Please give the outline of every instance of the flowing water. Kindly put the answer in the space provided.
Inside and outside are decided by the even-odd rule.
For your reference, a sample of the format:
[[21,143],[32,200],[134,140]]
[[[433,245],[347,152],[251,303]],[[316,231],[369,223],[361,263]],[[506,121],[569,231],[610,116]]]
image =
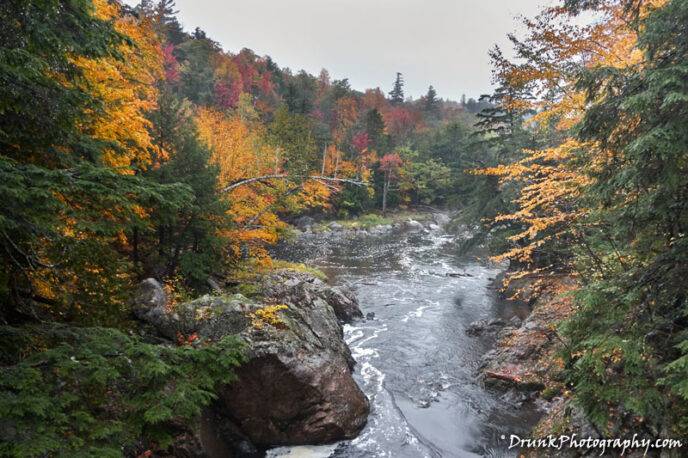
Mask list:
[[410,232],[398,229],[375,235],[346,232],[304,235],[279,247],[276,254],[281,258],[315,265],[328,274],[333,284],[348,284],[354,289],[366,319],[344,327],[344,335],[357,362],[354,377],[371,402],[371,411],[367,426],[356,439],[326,446],[313,446],[272,449],[268,456],[339,457],[437,457],[514,456],[513,451],[507,451],[509,434],[524,434],[532,425],[535,413],[515,407],[507,397],[487,392],[475,377],[481,355],[490,349],[491,342],[470,337],[464,332],[468,324],[479,319],[499,317],[508,319],[515,314],[522,315],[524,311],[498,299],[492,284],[502,268],[470,256],[457,256],[457,237],[437,228],[420,232]]

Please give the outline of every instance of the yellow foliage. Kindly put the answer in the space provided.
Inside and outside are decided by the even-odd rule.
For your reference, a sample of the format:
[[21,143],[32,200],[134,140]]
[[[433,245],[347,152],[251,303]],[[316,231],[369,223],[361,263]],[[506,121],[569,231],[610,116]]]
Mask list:
[[[534,53],[540,52],[547,58],[531,59],[523,63],[513,63],[497,54],[495,73],[500,80],[515,88],[531,87],[545,95],[538,100],[507,100],[506,105],[520,109],[533,108],[537,112],[528,122],[531,127],[545,131],[552,129],[557,137],[564,138],[558,144],[539,150],[524,150],[522,159],[514,163],[473,171],[471,173],[499,177],[501,183],[516,183],[519,192],[516,212],[495,217],[495,222],[517,222],[525,229],[512,236],[513,248],[495,258],[530,262],[539,248],[562,237],[574,235],[573,226],[587,210],[575,204],[584,187],[591,184],[587,170],[582,170],[578,164],[581,156],[585,157],[589,168],[598,169],[606,167],[616,154],[610,151],[602,151],[597,144],[579,142],[566,134],[581,120],[586,108],[586,95],[574,88],[575,82],[567,69],[567,63],[581,62],[588,67],[610,66],[620,68],[638,65],[643,58],[636,47],[637,33],[629,24],[622,5],[618,4],[600,9],[598,19],[589,25],[578,27],[569,25],[570,17],[564,7],[547,8],[536,20],[524,20],[528,32],[525,41]],[[623,136],[627,127],[638,121],[630,119],[612,136]],[[653,7],[666,0],[654,0]]]
[[286,327],[285,323],[279,315],[280,311],[288,309],[288,306],[283,304],[279,304],[275,305],[269,305],[258,309],[248,315],[251,320],[251,324],[253,328],[259,330],[263,329],[265,325],[269,325],[279,329],[282,329]]

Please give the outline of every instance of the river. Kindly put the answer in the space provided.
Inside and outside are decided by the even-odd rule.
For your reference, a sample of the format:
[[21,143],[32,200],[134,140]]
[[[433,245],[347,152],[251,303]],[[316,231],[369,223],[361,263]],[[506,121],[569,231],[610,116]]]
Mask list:
[[514,451],[507,450],[509,434],[525,434],[533,424],[535,413],[515,407],[510,397],[486,391],[475,376],[482,355],[494,342],[467,336],[464,332],[468,324],[479,319],[522,317],[525,311],[498,298],[493,286],[493,280],[503,268],[473,256],[457,256],[458,236],[446,233],[440,228],[433,229],[413,232],[400,228],[378,234],[362,234],[348,231],[303,235],[278,247],[276,254],[283,259],[311,264],[326,272],[332,284],[347,284],[355,290],[363,313],[369,318],[344,327],[345,338],[357,363],[354,377],[371,402],[371,412],[367,426],[356,439],[326,446],[308,446],[272,449],[267,456],[332,457],[434,457],[515,456]]

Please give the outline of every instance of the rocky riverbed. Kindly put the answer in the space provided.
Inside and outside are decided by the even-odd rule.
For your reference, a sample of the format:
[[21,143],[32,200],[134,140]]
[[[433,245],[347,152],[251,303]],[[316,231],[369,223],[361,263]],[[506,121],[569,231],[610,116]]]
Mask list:
[[269,456],[305,456],[360,457],[377,456],[416,457],[516,456],[516,450],[507,450],[508,442],[500,438],[504,434],[527,434],[540,415],[534,405],[485,387],[480,370],[483,355],[493,348],[497,334],[488,332],[480,336],[469,336],[465,332],[474,321],[515,323],[527,317],[527,305],[502,300],[494,287],[495,278],[506,268],[473,256],[458,255],[458,248],[466,234],[443,230],[449,215],[428,213],[422,217],[406,218],[377,226],[363,228],[340,223],[312,223],[302,225],[298,236],[277,248],[275,256],[316,266],[327,273],[333,285],[346,285],[354,290],[365,318],[344,326],[344,336],[356,361],[354,378],[370,400],[371,410],[368,422],[357,439],[340,441],[328,446],[280,447],[269,451]]
[[535,307],[536,312],[529,314],[533,304],[505,300],[496,287],[505,268],[476,257],[456,254],[465,234],[445,232],[448,215],[439,213],[372,226],[312,223],[301,227],[294,239],[279,246],[274,256],[315,265],[328,274],[328,283],[305,273],[278,269],[262,278],[255,298],[217,294],[169,307],[161,287],[153,279],[142,283],[136,314],[154,332],[171,340],[193,336],[196,343],[238,333],[248,345],[248,362],[237,370],[238,381],[220,390],[218,399],[205,413],[200,424],[190,427],[194,440],[185,450],[200,449],[208,456],[272,456],[322,456],[345,457],[382,456],[417,457],[517,455],[502,437],[513,433],[527,435],[544,410],[554,411],[560,400],[554,392],[550,404],[541,401],[544,384],[541,355],[550,350],[551,334],[545,326],[552,315],[547,307]]

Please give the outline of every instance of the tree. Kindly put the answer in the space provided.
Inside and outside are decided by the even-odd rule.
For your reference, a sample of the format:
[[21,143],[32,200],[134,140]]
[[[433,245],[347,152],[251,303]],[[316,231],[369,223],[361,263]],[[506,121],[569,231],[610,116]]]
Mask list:
[[315,142],[311,131],[309,119],[304,115],[288,111],[286,107],[281,107],[275,114],[275,118],[268,127],[268,136],[272,144],[282,150],[283,154],[280,164],[297,180],[307,175],[309,171],[317,169],[318,156]]
[[[87,67],[89,60],[107,59],[109,64],[120,65],[116,60],[129,52],[124,35],[118,32],[111,18],[101,16],[90,1],[73,1],[68,9],[56,0],[29,4],[19,1],[5,2],[0,20],[0,110],[4,113],[0,118],[0,245],[2,272],[0,276],[1,316],[2,322],[17,322],[52,314],[68,320],[86,316],[90,319],[117,319],[125,301],[122,287],[132,280],[132,272],[121,249],[120,235],[131,222],[140,219],[140,210],[163,200],[170,206],[181,205],[189,196],[184,187],[156,185],[106,164],[119,163],[118,154],[127,155],[119,136],[109,138],[92,116],[112,108],[113,100],[99,89],[83,83],[86,77],[101,82]],[[140,138],[144,146],[147,132],[128,132],[130,139]],[[127,99],[140,109],[135,97]],[[143,125],[132,119],[135,129]],[[126,70],[119,66],[117,72]]]
[[199,139],[195,124],[188,107],[168,91],[162,91],[157,110],[151,116],[155,126],[154,137],[156,145],[166,153],[155,166],[146,171],[145,177],[160,184],[183,183],[194,197],[190,204],[174,207],[162,205],[150,209],[150,221],[131,227],[132,257],[139,263],[142,275],[168,279],[178,276],[192,289],[202,291],[207,289],[206,281],[211,274],[219,271],[222,265],[224,240],[220,235],[228,226],[226,215],[228,206],[220,197],[218,189],[218,167],[210,162],[210,151]]
[[423,110],[430,116],[437,116],[440,107],[436,92],[432,85],[430,85],[426,94],[423,100]]
[[404,102],[404,90],[403,92],[404,81],[401,73],[397,71],[396,77],[393,88],[389,93],[390,100],[393,105],[398,105]]
[[385,134],[385,124],[382,116],[377,109],[373,108],[368,111],[365,116],[364,121],[365,132],[367,133],[370,147],[380,153],[386,153],[388,143]]
[[403,161],[398,153],[388,153],[380,159],[379,169],[384,173],[384,180],[382,198],[382,210],[383,214],[386,213],[387,207],[387,200],[388,194],[392,180],[398,179],[399,173],[403,165]]
[[177,45],[186,40],[187,36],[184,32],[176,16],[177,12],[175,4],[175,0],[158,0],[156,4],[149,0],[142,0],[136,9],[141,14],[151,19],[153,23],[154,29],[163,43],[169,42],[173,45]]
[[593,181],[585,198],[591,208],[585,222],[590,228],[585,238],[596,255],[597,263],[580,262],[590,280],[577,295],[578,312],[567,325],[566,334],[572,345],[567,374],[577,393],[578,400],[597,424],[617,428],[625,426],[619,413],[641,420],[651,430],[685,434],[685,420],[688,409],[687,371],[688,366],[685,311],[687,305],[685,292],[688,214],[686,203],[688,184],[688,142],[686,120],[688,112],[688,87],[684,76],[688,59],[688,3],[674,0],[658,5],[645,4],[635,13],[619,4],[610,20],[629,25],[626,37],[617,35],[616,56],[621,49],[629,50],[629,58],[623,66],[615,59],[587,70],[579,80],[580,87],[586,90],[588,107],[580,127],[580,138],[595,145],[581,158],[589,164],[586,169]]

